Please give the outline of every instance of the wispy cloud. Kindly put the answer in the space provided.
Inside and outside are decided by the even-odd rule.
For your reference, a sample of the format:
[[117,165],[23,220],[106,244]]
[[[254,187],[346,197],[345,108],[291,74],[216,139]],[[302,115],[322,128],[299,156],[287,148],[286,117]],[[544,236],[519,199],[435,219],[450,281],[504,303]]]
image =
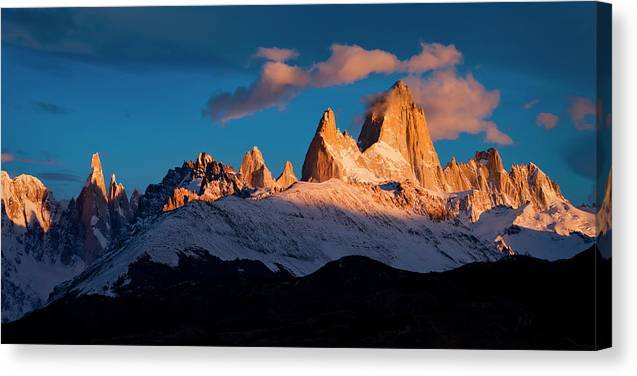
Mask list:
[[53,181],[70,182],[78,182],[82,180],[79,176],[70,173],[58,172],[54,172],[50,171],[48,172],[41,172],[36,175],[43,180]]
[[299,56],[299,53],[295,50],[282,48],[272,47],[268,48],[264,47],[260,47],[255,54],[255,57],[263,58],[267,60],[278,62],[284,62],[295,58]]
[[532,108],[537,105],[540,101],[539,99],[534,99],[524,103],[522,106],[524,109],[528,110]]
[[32,101],[32,105],[35,111],[56,114],[66,114],[70,112],[70,110],[54,103],[42,101]]
[[574,96],[569,98],[568,112],[572,122],[576,129],[582,131],[595,129],[595,120],[596,112],[594,103],[590,98]]
[[310,79],[309,74],[305,71],[297,67],[288,65],[282,62],[267,62],[262,69],[260,78],[248,87],[241,87],[232,92],[228,92],[217,95],[209,99],[205,114],[211,117],[213,121],[224,123],[234,119],[238,119],[267,108],[272,107],[284,108],[287,103],[297,95],[299,89],[307,85]]
[[536,125],[543,128],[547,129],[551,129],[556,127],[559,121],[559,117],[552,113],[542,112],[537,115],[536,120]]
[[12,163],[14,162],[30,164],[49,165],[54,165],[58,164],[57,160],[53,159],[52,157],[47,154],[44,159],[40,159],[27,157],[12,152],[6,151],[1,153],[1,159],[2,163]]
[[387,74],[399,72],[417,74],[456,65],[462,60],[462,54],[452,45],[433,44],[421,43],[421,52],[401,62],[393,53],[377,49],[369,50],[357,45],[333,44],[330,48],[331,54],[328,59],[305,68],[288,64],[284,61],[299,55],[293,50],[278,48],[258,48],[256,55],[267,59],[257,80],[249,86],[239,88],[232,92],[226,92],[210,97],[204,113],[214,121],[223,123],[274,107],[282,109],[305,87],[325,87],[348,84],[364,79],[373,74]]
[[1,159],[2,163],[5,163],[13,161],[16,158],[12,155],[14,154],[2,152],[1,155]]

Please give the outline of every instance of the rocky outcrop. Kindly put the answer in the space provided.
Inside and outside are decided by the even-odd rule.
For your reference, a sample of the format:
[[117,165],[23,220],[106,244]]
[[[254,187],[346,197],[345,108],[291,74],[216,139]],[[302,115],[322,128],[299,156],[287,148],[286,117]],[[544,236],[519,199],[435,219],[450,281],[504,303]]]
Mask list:
[[294,173],[292,164],[290,161],[286,161],[284,168],[281,174],[277,179],[275,183],[276,188],[281,190],[285,190],[293,184],[298,181],[298,180]]
[[182,166],[170,170],[159,184],[152,184],[148,186],[145,192],[138,200],[138,208],[135,212],[138,217],[146,217],[178,208],[193,200],[211,202],[225,196],[235,194],[243,189],[244,183],[232,167],[226,164],[216,161],[211,155],[201,152],[195,160],[184,162]]
[[29,175],[19,175],[13,180],[6,171],[1,171],[2,205],[2,211],[12,223],[23,228],[38,228],[45,232],[50,228],[52,220],[53,198],[50,192],[39,179]]
[[270,171],[267,167],[261,152],[255,145],[251,150],[247,151],[243,159],[240,169],[241,178],[247,187],[256,189],[263,188],[272,188],[276,185]]

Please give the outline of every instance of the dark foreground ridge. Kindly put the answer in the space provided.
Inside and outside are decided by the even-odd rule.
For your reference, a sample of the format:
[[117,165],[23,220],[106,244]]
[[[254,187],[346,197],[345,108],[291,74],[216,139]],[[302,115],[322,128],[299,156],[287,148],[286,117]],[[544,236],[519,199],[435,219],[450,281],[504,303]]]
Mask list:
[[433,348],[551,349],[592,350],[610,346],[610,288],[611,262],[601,257],[594,246],[569,260],[549,262],[522,256],[510,257],[498,262],[470,264],[448,272],[422,274],[398,270],[364,257],[350,256],[330,263],[309,276],[296,278],[284,272],[272,272],[259,262],[243,260],[225,262],[201,252],[190,250],[182,255],[178,268],[172,268],[144,259],[132,265],[129,271],[130,283],[118,289],[119,297],[90,296],[70,297],[55,302],[12,323],[2,325],[2,343],[11,343],[266,346]]

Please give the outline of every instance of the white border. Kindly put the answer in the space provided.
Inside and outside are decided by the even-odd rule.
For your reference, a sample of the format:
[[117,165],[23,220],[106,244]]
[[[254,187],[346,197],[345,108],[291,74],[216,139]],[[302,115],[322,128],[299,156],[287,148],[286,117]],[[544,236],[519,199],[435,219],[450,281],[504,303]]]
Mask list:
[[[216,374],[249,375],[253,376],[270,374],[304,376],[333,374],[356,375],[440,374],[465,375],[587,375],[637,374],[636,329],[637,312],[635,305],[637,278],[635,227],[637,229],[637,179],[634,172],[637,168],[637,118],[635,114],[637,100],[635,96],[637,61],[634,45],[637,45],[637,0],[617,0],[613,2],[613,73],[614,183],[614,243],[613,282],[614,286],[613,333],[614,349],[596,352],[424,350],[316,349],[277,348],[224,348],[97,346],[28,346],[0,345],[0,375],[92,375],[164,375],[221,372]],[[66,0],[56,1],[34,0],[0,0],[1,7],[176,5],[316,3],[337,3],[338,1],[219,1],[188,1],[144,0],[124,1]],[[361,1],[367,3],[385,3],[389,1]]]

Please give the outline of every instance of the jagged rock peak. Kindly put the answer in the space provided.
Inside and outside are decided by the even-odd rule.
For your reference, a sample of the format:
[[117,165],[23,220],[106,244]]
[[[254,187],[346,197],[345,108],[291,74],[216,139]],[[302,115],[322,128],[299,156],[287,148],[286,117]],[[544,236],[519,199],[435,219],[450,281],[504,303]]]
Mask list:
[[499,171],[504,170],[502,159],[499,154],[498,150],[494,148],[490,148],[485,151],[477,151],[475,154],[474,160],[479,164],[487,166],[491,171],[495,172]]
[[117,200],[123,196],[126,196],[125,191],[124,185],[116,181],[116,177],[115,174],[112,174],[110,182],[109,190],[109,194],[108,198],[109,202]]
[[103,175],[102,166],[99,154],[97,152],[92,155],[91,162],[91,169],[85,185],[85,187],[91,185],[95,186],[102,194],[105,198],[107,197],[105,184]]
[[334,140],[336,137],[337,128],[336,127],[335,114],[331,108],[327,108],[324,112],[317,129],[317,135],[320,134],[329,140]]
[[298,180],[294,173],[292,163],[288,160],[285,164],[284,168],[280,176],[277,178],[276,183],[277,188],[284,190],[291,186],[293,184],[298,181]]
[[159,184],[150,184],[143,195],[137,194],[135,199],[131,195],[131,208],[137,217],[146,217],[160,212],[173,210],[183,206],[189,202],[196,201],[212,202],[222,197],[233,194],[241,190],[244,184],[231,166],[215,160],[210,154],[201,151],[195,159],[184,161],[181,167],[170,169]]
[[243,159],[240,169],[240,173],[245,184],[251,188],[272,188],[275,184],[270,171],[266,165],[262,154],[256,145],[251,150],[247,151]]
[[352,171],[347,167],[354,167],[358,163],[356,160],[361,154],[355,140],[349,136],[344,136],[336,127],[336,122],[335,115],[332,109],[328,108],[323,114],[319,121],[315,135],[308,148],[302,168],[302,181],[320,182],[335,178],[346,180],[352,180]]
[[214,157],[211,155],[205,152],[200,152],[202,153],[199,153],[196,160],[196,164],[200,166],[204,166],[215,161]]
[[408,175],[412,175],[416,181],[426,188],[440,191],[444,190],[445,184],[437,153],[433,145],[425,116],[424,110],[416,105],[408,87],[403,81],[398,81],[386,92],[376,96],[369,105],[366,118],[358,140],[359,147],[364,151],[379,143],[385,144],[400,154],[409,167]]
[[2,210],[13,223],[24,228],[37,226],[44,231],[48,230],[52,221],[52,207],[55,203],[52,195],[45,185],[38,179],[34,176],[22,174],[12,179],[6,171],[1,171]]
[[91,165],[91,170],[86,182],[77,199],[77,209],[82,231],[81,237],[84,245],[84,254],[81,255],[82,259],[89,263],[101,256],[106,249],[111,238],[111,225],[110,212],[99,153],[92,154]]

